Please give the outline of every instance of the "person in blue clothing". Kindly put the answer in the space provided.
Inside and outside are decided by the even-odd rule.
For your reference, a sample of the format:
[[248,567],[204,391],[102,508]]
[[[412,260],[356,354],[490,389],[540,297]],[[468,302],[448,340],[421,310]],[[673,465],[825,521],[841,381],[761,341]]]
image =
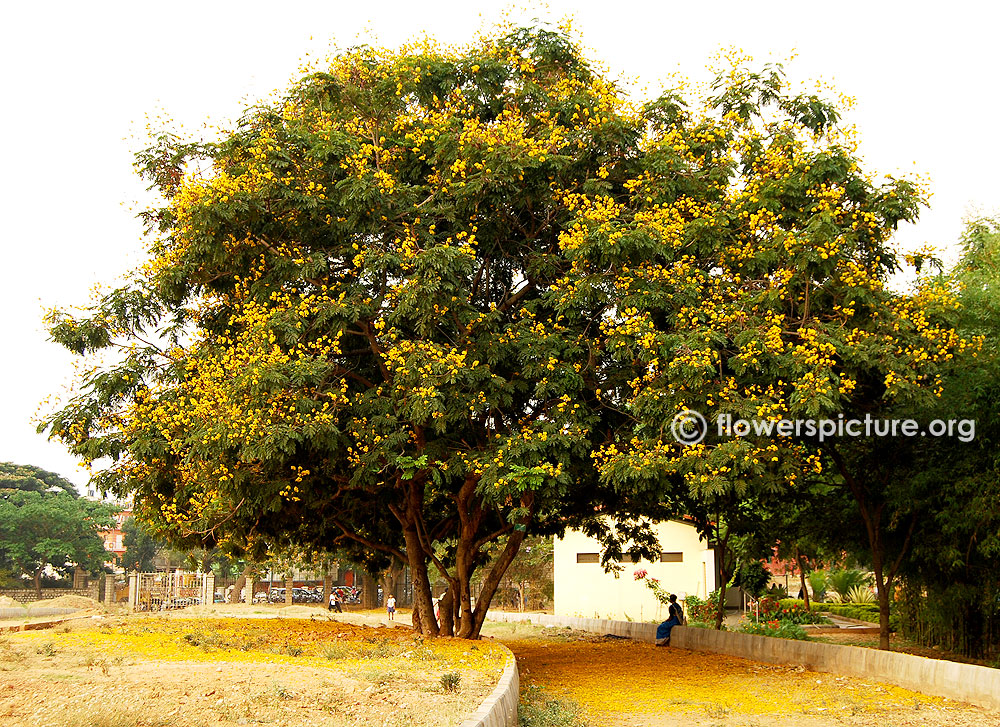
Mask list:
[[669,596],[668,615],[668,619],[660,624],[657,629],[655,642],[657,646],[668,646],[670,641],[670,634],[673,627],[684,623],[684,615],[682,606],[678,604],[676,595],[672,594]]

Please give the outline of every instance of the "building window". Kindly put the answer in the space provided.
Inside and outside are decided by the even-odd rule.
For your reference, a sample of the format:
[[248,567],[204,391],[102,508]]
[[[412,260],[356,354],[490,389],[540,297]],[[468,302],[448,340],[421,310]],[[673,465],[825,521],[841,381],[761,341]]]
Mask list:
[[640,557],[631,555],[626,553],[627,554],[623,554],[619,561],[621,563],[637,563],[641,561]]
[[683,562],[683,553],[679,552],[661,552],[660,557],[660,562],[671,562],[678,563]]
[[577,563],[599,563],[599,553],[577,553]]

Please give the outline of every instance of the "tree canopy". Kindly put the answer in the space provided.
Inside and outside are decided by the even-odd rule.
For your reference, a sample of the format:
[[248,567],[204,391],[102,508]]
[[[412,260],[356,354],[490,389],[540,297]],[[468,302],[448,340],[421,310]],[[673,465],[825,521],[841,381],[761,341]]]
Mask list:
[[[439,633],[431,607],[429,566],[453,584],[457,635],[476,637],[497,585],[525,537],[581,527],[608,542],[608,556],[655,547],[638,518],[672,516],[693,499],[716,527],[746,505],[745,495],[794,488],[821,465],[822,454],[810,437],[712,437],[689,447],[670,438],[670,420],[683,409],[765,418],[851,415],[933,395],[950,358],[970,345],[949,327],[953,295],[930,287],[913,296],[891,292],[884,283],[900,262],[887,242],[898,223],[916,216],[920,191],[904,180],[873,181],[857,160],[850,136],[838,130],[836,109],[816,96],[792,91],[780,67],[723,73],[706,99],[688,101],[680,89],[638,106],[563,33],[522,28],[455,50],[424,43],[395,50],[354,48],[294,84],[280,101],[253,107],[217,142],[187,142],[165,133],[138,161],[166,203],[148,212],[151,260],[126,285],[78,314],[52,313],[52,336],[81,355],[117,347],[121,360],[91,373],[75,398],[47,422],[53,434],[90,461],[109,456],[114,464],[95,475],[102,488],[134,496],[136,514],[178,543],[218,545],[259,554],[272,545],[351,549],[375,568],[394,555],[410,565],[422,630]],[[473,607],[469,583],[495,541],[502,544]]]

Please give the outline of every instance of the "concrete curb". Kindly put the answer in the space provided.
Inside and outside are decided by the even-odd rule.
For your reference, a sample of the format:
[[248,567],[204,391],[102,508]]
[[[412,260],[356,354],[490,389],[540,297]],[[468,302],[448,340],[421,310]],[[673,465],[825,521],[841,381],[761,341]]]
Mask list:
[[461,723],[460,727],[516,727],[517,723],[519,696],[519,674],[513,653],[505,647],[508,653],[508,659],[498,684],[492,693],[482,702],[477,710],[471,716]]
[[92,619],[94,616],[89,615],[87,616],[72,616],[55,620],[40,622],[26,622],[16,625],[0,627],[0,632],[21,632],[33,630],[42,630],[55,627],[71,621]]
[[[725,631],[677,626],[671,632],[671,647],[736,656],[767,663],[801,665],[810,670],[877,680],[929,695],[944,697],[1000,711],[1000,669],[935,659],[862,647],[799,641]],[[650,624],[534,614],[491,612],[488,617],[494,621],[521,622],[565,627],[632,638],[640,641],[655,642],[656,624]]]

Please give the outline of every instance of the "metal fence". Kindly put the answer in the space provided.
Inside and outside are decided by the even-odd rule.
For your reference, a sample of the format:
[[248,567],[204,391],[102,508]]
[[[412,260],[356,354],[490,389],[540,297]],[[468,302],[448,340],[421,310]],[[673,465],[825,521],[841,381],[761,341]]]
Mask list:
[[129,591],[129,602],[133,611],[156,611],[173,610],[206,603],[212,603],[214,599],[214,575],[210,573],[195,573],[180,571],[158,573],[139,573],[130,576]]

